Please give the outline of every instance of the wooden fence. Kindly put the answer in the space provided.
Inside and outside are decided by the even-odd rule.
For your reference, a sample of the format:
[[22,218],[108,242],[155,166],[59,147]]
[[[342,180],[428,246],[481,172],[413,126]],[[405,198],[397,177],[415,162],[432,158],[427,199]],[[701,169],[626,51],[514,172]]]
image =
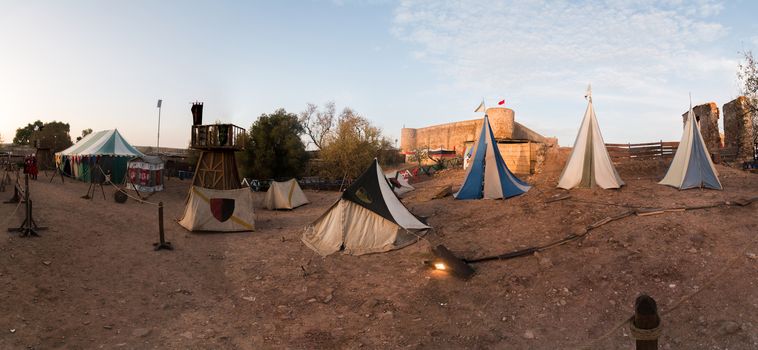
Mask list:
[[606,143],[606,148],[610,156],[613,161],[618,161],[626,159],[649,159],[665,157],[672,157],[676,152],[679,142],[670,142],[658,141],[660,142],[632,144],[631,143],[621,144]]

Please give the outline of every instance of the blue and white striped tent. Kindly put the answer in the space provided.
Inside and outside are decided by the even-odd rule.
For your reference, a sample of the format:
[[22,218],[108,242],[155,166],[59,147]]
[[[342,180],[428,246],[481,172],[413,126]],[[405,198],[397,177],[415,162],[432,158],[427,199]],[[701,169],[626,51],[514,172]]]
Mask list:
[[508,168],[499,151],[487,116],[485,115],[483,124],[473,156],[467,169],[463,185],[458,192],[454,195],[456,199],[503,199],[523,194],[529,190],[530,186],[515,176]]
[[112,183],[122,183],[126,174],[128,161],[136,156],[145,156],[125,140],[117,129],[95,132],[85,137],[70,147],[56,154],[56,161],[59,167],[68,175],[81,181],[88,182],[98,179],[101,175],[97,169],[98,164],[107,174],[109,171]]

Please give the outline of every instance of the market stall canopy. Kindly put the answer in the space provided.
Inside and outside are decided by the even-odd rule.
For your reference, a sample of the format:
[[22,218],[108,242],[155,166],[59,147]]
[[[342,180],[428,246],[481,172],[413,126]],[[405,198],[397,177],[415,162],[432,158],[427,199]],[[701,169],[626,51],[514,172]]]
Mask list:
[[72,156],[91,156],[95,155],[106,156],[117,156],[132,157],[143,156],[145,155],[128,143],[116,129],[95,132],[85,137],[75,144],[68,148],[60,152],[55,155]]

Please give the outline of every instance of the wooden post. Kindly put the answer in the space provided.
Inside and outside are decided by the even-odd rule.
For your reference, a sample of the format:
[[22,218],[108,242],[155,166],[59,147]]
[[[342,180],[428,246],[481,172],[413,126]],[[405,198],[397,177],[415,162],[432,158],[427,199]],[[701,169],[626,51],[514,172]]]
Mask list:
[[633,334],[636,339],[636,350],[658,350],[658,328],[660,325],[660,318],[657,312],[657,306],[655,300],[650,296],[643,294],[638,297],[635,302],[635,313],[632,322],[632,333],[635,333],[634,328],[638,329],[638,332],[645,334]]
[[159,242],[152,244],[155,246],[154,250],[160,250],[164,249],[168,250],[172,250],[173,248],[170,242],[166,242],[165,240],[163,220],[163,202],[161,201],[158,205],[158,212],[159,234]]

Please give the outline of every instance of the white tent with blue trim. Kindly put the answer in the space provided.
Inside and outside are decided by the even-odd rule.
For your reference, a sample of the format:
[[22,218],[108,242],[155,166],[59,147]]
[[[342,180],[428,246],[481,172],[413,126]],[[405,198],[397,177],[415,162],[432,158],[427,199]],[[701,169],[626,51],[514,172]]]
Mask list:
[[454,196],[457,199],[504,199],[523,194],[531,188],[528,184],[519,179],[509,170],[498,149],[487,115],[485,115],[483,125],[465,176],[463,185]]
[[709,155],[700,130],[698,123],[695,119],[691,105],[690,107],[681,141],[666,175],[659,184],[672,186],[679,189],[700,188],[707,188],[721,190],[722,186],[718,178],[718,174]]

